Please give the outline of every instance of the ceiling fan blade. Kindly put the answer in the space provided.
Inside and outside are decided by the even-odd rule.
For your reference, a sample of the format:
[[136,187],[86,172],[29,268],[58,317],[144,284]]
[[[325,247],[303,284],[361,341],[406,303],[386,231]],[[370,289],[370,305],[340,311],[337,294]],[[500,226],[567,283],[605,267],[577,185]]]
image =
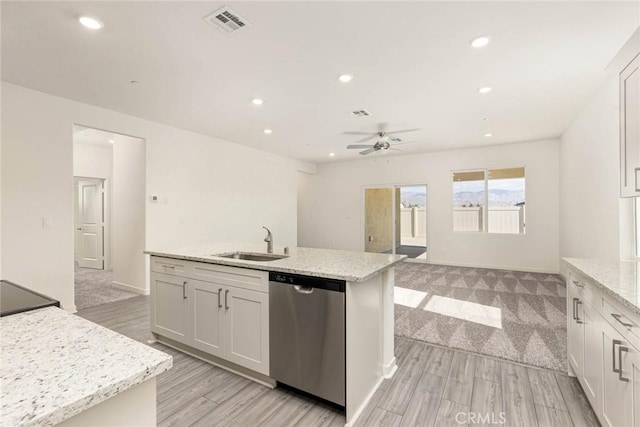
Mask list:
[[369,148],[373,148],[373,145],[367,145],[351,144],[353,145],[349,145],[345,148],[350,149],[356,149]]
[[377,150],[375,148],[371,148],[366,150],[365,150],[359,153],[361,155],[366,155],[371,153]]
[[421,129],[419,128],[414,128],[412,129],[407,129],[391,131],[386,131],[386,134],[391,135],[391,134],[396,135],[394,134],[402,133],[418,131]]
[[402,141],[400,142],[399,142],[391,144],[393,146],[401,145],[404,144],[415,143],[422,142],[420,141]]
[[391,147],[387,150],[399,151],[403,151],[403,150],[396,148]]
[[379,135],[370,135],[355,142],[357,143],[361,143],[375,138]]
[[373,136],[377,135],[377,132],[369,132],[351,131],[346,131],[342,133],[344,134],[351,135],[369,135]]

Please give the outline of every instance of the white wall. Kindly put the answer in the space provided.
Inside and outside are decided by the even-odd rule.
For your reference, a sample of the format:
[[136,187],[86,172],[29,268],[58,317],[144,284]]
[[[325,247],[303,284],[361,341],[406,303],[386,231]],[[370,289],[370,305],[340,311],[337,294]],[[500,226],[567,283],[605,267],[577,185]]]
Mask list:
[[113,277],[114,283],[135,290],[140,293],[147,293],[145,275],[145,258],[142,254],[145,249],[145,141],[137,138],[115,135],[113,149],[113,167],[111,224]]
[[[3,277],[59,299],[65,308],[74,309],[73,282],[73,174],[72,125],[76,124],[139,137],[146,139],[147,161],[147,193],[158,194],[167,203],[147,204],[146,245],[150,249],[168,245],[185,246],[216,240],[260,242],[264,236],[262,225],[271,227],[277,245],[296,245],[296,171],[302,168],[313,170],[311,165],[213,138],[104,109],[49,95],[3,82],[2,87],[2,254]],[[42,216],[52,218],[52,228],[42,228]]]
[[[429,204],[428,233],[430,262],[435,263],[518,269],[533,271],[559,272],[559,140],[548,140],[463,150],[389,157],[378,155],[362,160],[320,165],[316,175],[299,174],[299,210],[298,242],[301,246],[363,250],[363,193],[366,186],[397,184],[428,184]],[[516,235],[452,232],[452,194],[451,171],[484,168],[507,168],[521,166],[526,168],[527,235]]]
[[613,76],[603,86],[584,110],[562,136],[561,151],[561,226],[560,230],[561,257],[578,257],[616,260],[620,258],[619,145],[619,124],[618,85],[617,76]]
[[81,143],[74,142],[73,147],[73,172],[74,176],[85,177],[101,178],[110,180],[112,176],[113,162],[113,147],[111,146]]
[[611,260],[630,259],[633,255],[634,230],[633,217],[633,199],[620,199],[619,102],[619,73],[640,51],[640,29],[638,29],[615,56],[605,71],[606,78],[603,84],[561,137],[561,178],[560,182],[561,204],[560,253],[562,257],[579,257]]

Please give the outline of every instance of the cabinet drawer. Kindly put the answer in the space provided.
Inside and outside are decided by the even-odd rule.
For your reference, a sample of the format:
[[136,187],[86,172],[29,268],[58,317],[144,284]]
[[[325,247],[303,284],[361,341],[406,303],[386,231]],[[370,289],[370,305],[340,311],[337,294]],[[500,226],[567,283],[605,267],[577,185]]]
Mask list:
[[206,263],[194,262],[191,269],[190,277],[201,281],[214,283],[218,284],[263,292],[268,292],[268,272],[259,270],[254,270],[243,268],[239,268]]
[[189,262],[184,260],[175,259],[169,258],[164,258],[153,256],[151,258],[151,271],[154,272],[184,277],[188,276],[188,268]]
[[571,270],[568,283],[568,288],[574,295],[578,296],[581,300],[585,301],[595,308],[599,307],[601,303],[599,300],[599,293],[595,291],[594,286],[587,277],[573,270]]
[[624,338],[637,348],[640,348],[640,316],[621,306],[621,305],[607,297],[602,297],[602,314],[606,321],[612,325]]

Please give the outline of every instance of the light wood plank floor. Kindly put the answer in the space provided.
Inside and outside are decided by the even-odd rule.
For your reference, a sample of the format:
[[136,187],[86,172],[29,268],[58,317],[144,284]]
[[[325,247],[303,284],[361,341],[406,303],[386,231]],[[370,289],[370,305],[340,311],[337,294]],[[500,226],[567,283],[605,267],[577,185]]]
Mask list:
[[[469,353],[443,348],[401,338],[396,338],[396,352],[399,368],[394,377],[382,384],[356,425],[361,426],[468,426],[499,425],[532,427],[563,426],[595,426],[599,425],[576,379],[568,376]],[[344,426],[345,418],[341,411],[290,391],[278,388],[273,390],[162,345],[152,346],[173,355],[174,367],[157,379],[157,418],[159,426]],[[90,308],[78,313],[83,317],[137,340],[144,342],[151,338],[149,326],[149,297],[141,296]],[[506,422],[500,423],[502,413]]]

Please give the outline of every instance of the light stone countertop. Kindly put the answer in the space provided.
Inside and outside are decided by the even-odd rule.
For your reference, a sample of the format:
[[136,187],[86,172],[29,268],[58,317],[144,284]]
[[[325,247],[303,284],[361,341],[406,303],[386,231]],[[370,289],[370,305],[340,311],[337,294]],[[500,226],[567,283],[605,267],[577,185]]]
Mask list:
[[50,426],[61,422],[128,389],[172,368],[172,357],[162,352],[58,308],[50,307],[0,318],[0,426]]
[[622,261],[618,262],[593,259],[571,258],[562,258],[567,264],[592,279],[606,294],[611,296],[640,315],[640,263],[633,261]]
[[[337,250],[294,247],[290,247],[290,257],[272,261],[262,262],[218,257],[214,255],[239,251],[262,254],[266,253],[266,244],[256,245],[252,244],[223,243],[182,249],[175,248],[147,250],[146,253],[151,255],[252,269],[337,279],[354,282],[361,282],[369,279],[407,258],[407,255],[396,255]],[[280,246],[274,246],[274,254],[283,254],[284,248]]]

